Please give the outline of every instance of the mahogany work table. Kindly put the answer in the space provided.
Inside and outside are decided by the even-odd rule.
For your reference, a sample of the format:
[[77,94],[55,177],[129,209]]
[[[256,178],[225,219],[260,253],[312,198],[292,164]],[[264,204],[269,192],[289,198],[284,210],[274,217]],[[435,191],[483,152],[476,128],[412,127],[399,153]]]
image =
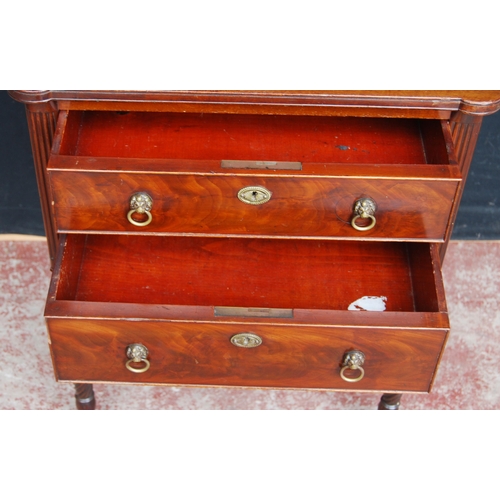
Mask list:
[[430,392],[449,333],[449,323],[441,270],[483,117],[500,109],[500,91],[9,91],[12,98],[25,103],[53,273],[45,313],[56,380],[75,383],[78,409],[95,409],[93,383],[149,384],[381,392],[380,409],[397,409],[403,392]]

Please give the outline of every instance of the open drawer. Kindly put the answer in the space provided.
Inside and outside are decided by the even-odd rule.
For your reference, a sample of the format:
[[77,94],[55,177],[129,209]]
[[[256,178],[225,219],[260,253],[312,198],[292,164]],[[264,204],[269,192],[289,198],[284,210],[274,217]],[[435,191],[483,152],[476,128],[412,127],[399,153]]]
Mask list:
[[[125,235],[63,234],[46,307],[46,316],[56,376],[62,381],[265,387],[396,392],[426,392],[430,390],[449,329],[437,247],[424,243],[336,241],[200,237],[196,238]],[[364,357],[353,363],[353,351]]]
[[[256,236],[308,238],[443,241],[461,177],[456,160],[448,122],[436,120],[356,118],[348,117],[240,115],[225,114],[127,113],[88,111],[61,111],[48,167],[56,221],[60,232],[146,232],[169,235],[197,235]],[[369,200],[361,209],[359,200]]]

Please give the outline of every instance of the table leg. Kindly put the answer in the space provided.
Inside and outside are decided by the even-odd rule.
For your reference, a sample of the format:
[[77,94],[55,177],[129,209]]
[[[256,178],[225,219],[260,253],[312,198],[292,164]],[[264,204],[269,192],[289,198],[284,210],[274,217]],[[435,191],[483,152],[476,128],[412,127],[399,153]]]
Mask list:
[[76,393],[75,391],[76,406],[78,410],[94,410],[96,405],[93,388],[92,384],[77,383],[74,384]]
[[383,394],[379,403],[378,410],[398,410],[400,405],[400,401],[403,394]]

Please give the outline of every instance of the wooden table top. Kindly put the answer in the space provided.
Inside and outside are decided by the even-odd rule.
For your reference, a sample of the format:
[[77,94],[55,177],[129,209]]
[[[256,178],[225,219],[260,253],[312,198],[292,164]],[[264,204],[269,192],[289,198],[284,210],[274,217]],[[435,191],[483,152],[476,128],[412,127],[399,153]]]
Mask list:
[[487,115],[496,112],[500,107],[500,90],[169,90],[165,91],[147,90],[16,90],[8,92],[13,98],[26,104],[57,102],[59,107],[67,109],[82,109],[83,105],[90,109],[97,109],[97,106],[118,109],[119,103],[127,103],[128,109],[141,109],[148,105],[148,110],[175,110],[175,106],[191,107],[193,111],[204,110],[208,112],[216,112],[222,105],[236,113],[258,107],[267,107],[269,111],[273,108],[309,108],[314,115],[321,108],[336,108],[335,114],[345,114],[341,111],[355,108],[364,109],[366,116],[383,113],[384,108],[390,115],[389,110],[427,111],[442,112],[443,116],[457,110],[471,114]]

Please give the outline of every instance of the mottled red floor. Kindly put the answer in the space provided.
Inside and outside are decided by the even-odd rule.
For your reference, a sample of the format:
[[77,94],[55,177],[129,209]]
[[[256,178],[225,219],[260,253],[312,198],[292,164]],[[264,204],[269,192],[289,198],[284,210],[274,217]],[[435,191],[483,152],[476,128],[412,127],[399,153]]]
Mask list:
[[[450,244],[443,270],[452,330],[439,370],[432,394],[403,395],[402,410],[434,409],[500,409],[500,241],[455,241]],[[0,409],[74,409],[73,386],[69,384],[60,384],[54,381],[43,317],[44,302],[49,280],[48,257],[44,240],[20,241],[5,237],[0,242],[0,337],[2,357],[0,368]],[[120,386],[121,385],[95,385],[97,409],[105,410],[118,409],[258,409],[262,410],[313,409],[376,409],[380,394],[291,391]]]

